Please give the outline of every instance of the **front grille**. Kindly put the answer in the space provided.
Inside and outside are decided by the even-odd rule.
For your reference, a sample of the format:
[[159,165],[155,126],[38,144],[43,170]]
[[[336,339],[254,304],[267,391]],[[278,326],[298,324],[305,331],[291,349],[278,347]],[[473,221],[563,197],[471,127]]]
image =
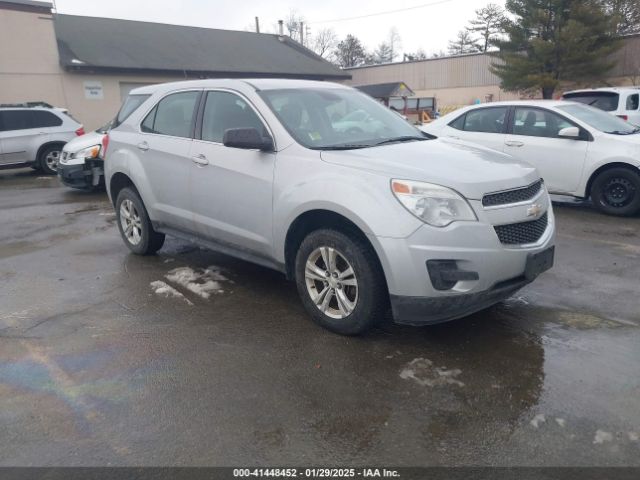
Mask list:
[[538,181],[526,187],[492,194],[485,195],[482,200],[483,207],[488,207],[502,205],[517,203],[529,200],[533,198],[538,194],[542,187],[542,180],[538,180]]
[[511,245],[519,245],[535,243],[541,238],[547,228],[548,220],[548,213],[544,213],[539,219],[532,221],[494,227],[497,234],[502,244]]

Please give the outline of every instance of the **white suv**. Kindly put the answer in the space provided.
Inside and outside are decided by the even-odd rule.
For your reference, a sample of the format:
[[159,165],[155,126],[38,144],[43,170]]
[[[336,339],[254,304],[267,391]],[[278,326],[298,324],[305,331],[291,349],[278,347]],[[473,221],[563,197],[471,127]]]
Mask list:
[[602,88],[577,90],[566,92],[562,95],[563,100],[568,100],[585,104],[601,109],[619,117],[626,121],[640,127],[640,88],[636,87],[622,88]]
[[0,169],[16,168],[28,166],[42,171],[47,174],[56,174],[57,166],[63,146],[69,141],[77,136],[84,134],[84,127],[60,109],[35,107],[19,108],[11,107],[9,108],[0,108]]

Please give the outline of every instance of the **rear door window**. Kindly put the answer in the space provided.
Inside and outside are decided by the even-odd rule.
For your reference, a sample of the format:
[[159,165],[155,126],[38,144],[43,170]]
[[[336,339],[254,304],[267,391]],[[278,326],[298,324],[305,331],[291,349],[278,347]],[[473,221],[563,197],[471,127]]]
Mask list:
[[614,92],[578,92],[574,93],[570,93],[563,95],[563,99],[577,102],[592,106],[599,109],[610,112],[618,110],[619,98],[619,94]]
[[39,111],[35,110],[30,113],[30,128],[44,128],[61,126],[63,123],[62,119],[50,112],[46,111]]
[[172,94],[165,97],[161,100],[147,116],[141,124],[141,128],[143,132],[178,137],[191,138],[195,115],[196,106],[200,92],[196,91],[189,91]]
[[493,133],[504,133],[506,125],[507,107],[492,107],[488,108],[482,108],[469,111],[464,116],[460,117],[450,124],[451,127],[470,132]]

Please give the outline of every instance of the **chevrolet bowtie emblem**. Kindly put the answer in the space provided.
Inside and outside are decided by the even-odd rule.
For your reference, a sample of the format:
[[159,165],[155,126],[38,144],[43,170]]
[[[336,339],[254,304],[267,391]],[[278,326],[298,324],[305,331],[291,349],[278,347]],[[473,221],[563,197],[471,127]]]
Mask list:
[[533,216],[536,217],[540,215],[543,211],[543,209],[542,205],[536,204],[534,204],[527,209],[527,216],[529,217]]

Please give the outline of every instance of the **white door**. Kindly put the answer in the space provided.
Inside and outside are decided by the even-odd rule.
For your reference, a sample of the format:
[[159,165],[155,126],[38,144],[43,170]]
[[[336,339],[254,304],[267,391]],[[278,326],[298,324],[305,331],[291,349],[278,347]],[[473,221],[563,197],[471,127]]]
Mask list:
[[536,107],[515,107],[514,115],[505,140],[504,152],[509,154],[536,167],[544,180],[548,190],[553,193],[575,193],[580,181],[589,143],[586,139],[568,139],[559,137],[558,132],[563,128],[579,126],[564,117],[547,109]]
[[486,147],[503,152],[507,120],[508,107],[483,107],[468,111],[443,128],[442,133],[442,137],[454,140],[463,140],[479,144]]

